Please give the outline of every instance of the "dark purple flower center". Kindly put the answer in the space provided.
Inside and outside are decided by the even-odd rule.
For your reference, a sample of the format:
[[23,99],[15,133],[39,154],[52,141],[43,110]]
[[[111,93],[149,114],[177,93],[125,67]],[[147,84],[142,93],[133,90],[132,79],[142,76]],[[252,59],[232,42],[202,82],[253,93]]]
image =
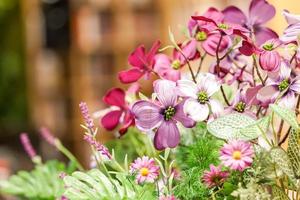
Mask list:
[[263,45],[263,49],[267,51],[272,51],[274,49],[274,45],[271,43]]
[[206,92],[204,91],[202,91],[198,93],[198,98],[197,99],[199,103],[203,104],[207,102],[208,100],[208,96]]
[[168,121],[171,119],[172,119],[172,118],[175,114],[176,113],[176,109],[174,107],[170,106],[168,106],[163,112],[164,118],[167,122]]
[[289,82],[286,78],[285,80],[281,81],[278,86],[278,88],[281,92],[285,90],[289,87]]
[[236,111],[241,113],[244,112],[246,105],[244,102],[241,101],[239,102],[235,105],[235,109]]
[[207,35],[204,31],[201,31],[197,32],[197,33],[195,37],[197,41],[205,41],[207,39]]

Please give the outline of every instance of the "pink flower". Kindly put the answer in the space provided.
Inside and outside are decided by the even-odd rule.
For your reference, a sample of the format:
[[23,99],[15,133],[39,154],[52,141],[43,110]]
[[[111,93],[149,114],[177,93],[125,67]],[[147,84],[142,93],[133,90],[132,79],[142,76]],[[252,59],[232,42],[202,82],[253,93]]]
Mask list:
[[161,196],[160,195],[159,200],[178,200],[174,195],[171,195],[167,196]]
[[239,140],[233,140],[228,143],[229,144],[224,144],[224,145],[221,149],[221,154],[220,159],[223,165],[229,167],[230,169],[242,171],[253,163],[254,151],[252,145],[248,142],[243,141]]
[[43,137],[45,141],[49,143],[50,145],[55,146],[55,141],[57,140],[56,137],[53,136],[49,129],[45,127],[41,127],[40,129],[40,133],[42,137]]
[[37,156],[36,152],[31,143],[27,133],[21,133],[20,136],[20,140],[22,144],[24,149],[30,158],[32,159]]
[[118,77],[119,75],[119,80],[123,83],[132,83],[138,81],[144,74],[147,80],[148,79],[153,69],[154,59],[154,57],[159,48],[160,44],[160,41],[156,41],[148,53],[145,52],[145,48],[144,45],[139,46],[135,51],[131,53],[128,59],[129,64],[132,66],[131,69],[119,72]]
[[114,106],[115,109],[109,112],[101,118],[101,123],[105,129],[110,130],[111,130],[115,129],[120,122],[123,124],[119,132],[121,136],[125,134],[130,126],[134,125],[134,119],[132,113],[131,113],[127,104],[125,100],[125,93],[122,89],[118,88],[113,88],[107,92],[103,99],[104,102],[109,105]]
[[287,43],[297,41],[300,34],[300,15],[297,15],[289,13],[287,10],[284,10],[283,13],[289,25],[284,31],[283,36],[279,38],[282,40],[282,41]]
[[92,137],[93,136],[88,135],[84,135],[84,140],[88,142],[99,154],[97,154],[97,157],[100,156],[100,159],[103,160],[111,160],[112,157],[109,151],[105,146],[101,144]]
[[90,116],[87,104],[86,102],[81,102],[79,105],[82,115],[85,121],[86,126],[90,129],[93,129],[94,127],[94,123],[91,117]]
[[136,175],[136,180],[138,184],[147,183],[152,183],[158,178],[159,174],[159,166],[155,164],[155,160],[146,156],[144,156],[136,159],[130,166],[130,173]]
[[141,100],[136,102],[132,107],[132,112],[134,113],[136,125],[139,129],[148,131],[150,130],[157,129],[154,138],[154,145],[157,150],[162,150],[168,147],[173,148],[177,146],[180,140],[180,134],[177,126],[177,122],[182,123],[184,127],[190,128],[194,126],[195,122],[183,113],[183,107],[184,101],[178,102],[178,96],[176,93],[176,83],[172,81],[166,80],[157,80],[154,84],[154,90],[157,96],[157,101],[151,101]]
[[[216,56],[216,53],[219,41],[221,36],[219,32],[216,32],[210,31],[206,28],[205,27],[208,23],[204,21],[200,21],[192,19],[189,20],[188,26],[189,32],[191,37],[195,38],[198,42],[200,42],[202,47],[206,52],[207,53],[212,56]],[[221,22],[224,16],[221,12],[214,8],[209,8],[203,15],[203,16],[214,19],[217,21]],[[224,35],[219,46],[219,50],[218,53],[220,54],[224,54],[227,49],[230,45],[231,44],[231,40],[229,36],[225,35]]]
[[254,34],[255,38],[256,44],[260,45],[269,40],[273,38],[277,38],[278,37],[276,33],[272,30],[264,26],[265,23],[275,16],[275,10],[274,6],[270,5],[266,0],[252,0],[250,6],[249,5],[248,17],[238,8],[234,6],[230,6],[224,9],[222,12],[224,15],[225,21],[240,25],[246,28]]
[[171,58],[164,54],[157,54],[154,59],[155,60],[154,65],[154,71],[158,73],[162,78],[173,81],[176,81],[180,79],[180,72],[179,70],[187,63],[186,59],[189,60],[189,61],[199,57],[200,55],[199,51],[197,51],[197,44],[196,40],[192,39],[186,43],[177,45],[181,48],[184,57],[178,50],[174,49],[173,53],[173,57]]
[[204,173],[202,178],[205,184],[210,188],[217,186],[219,186],[224,183],[228,176],[229,176],[229,172],[221,170],[221,166],[219,166],[217,167],[212,164],[210,166],[210,171],[204,171]]

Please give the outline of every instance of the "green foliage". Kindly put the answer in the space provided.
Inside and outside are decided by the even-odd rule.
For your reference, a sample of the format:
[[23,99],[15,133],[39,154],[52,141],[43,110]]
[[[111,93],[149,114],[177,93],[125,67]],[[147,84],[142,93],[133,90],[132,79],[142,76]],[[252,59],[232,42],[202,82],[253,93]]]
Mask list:
[[296,176],[296,177],[300,177],[300,133],[298,129],[298,131],[294,129],[290,129],[288,145],[287,152],[289,158],[293,169]]
[[79,200],[77,199],[86,200],[112,200],[110,199],[119,200],[143,200],[141,199],[153,200],[158,199],[155,190],[155,185],[151,184],[147,184],[142,186],[135,184],[133,180],[129,177],[124,174],[120,173],[116,174],[115,178],[108,177],[99,170],[97,169],[93,169],[88,172],[82,172],[78,171],[74,172],[71,176],[67,176],[63,179],[67,189],[64,194],[68,199],[73,200]]
[[281,107],[275,104],[271,104],[269,107],[279,116],[290,125],[294,128],[296,129],[300,128],[299,127],[296,116],[295,112],[289,109]]
[[[219,161],[219,150],[223,143],[223,142],[210,135],[201,135],[195,138],[195,142],[187,146],[183,145],[178,147],[175,154],[176,162],[179,167],[182,171],[182,178],[176,186],[174,190],[174,194],[181,200],[207,199],[210,195],[209,190],[201,181],[201,177],[204,171],[205,170],[209,169],[209,165],[212,164],[218,165]],[[196,135],[199,132],[205,132],[205,126],[200,125],[194,130]]]
[[272,199],[275,200],[288,200],[290,199],[283,190],[279,187],[275,185],[273,186],[272,187],[272,194],[274,198]]
[[261,185],[257,184],[256,182],[252,180],[245,186],[247,187],[243,187],[242,184],[239,184],[238,189],[233,192],[232,194],[235,198],[236,197],[241,200],[250,200],[254,199],[265,200],[271,200],[271,196],[268,192],[266,188],[265,188]]
[[152,157],[156,153],[154,149],[153,145],[148,136],[142,133],[135,128],[130,128],[126,134],[119,139],[109,141],[104,145],[109,149],[111,153],[113,148],[115,153],[116,151],[115,157],[118,162],[124,162],[124,158],[127,154],[128,162],[132,162],[135,158],[145,155],[146,157],[147,155]]
[[221,117],[208,124],[207,128],[210,133],[219,138],[224,139],[236,139],[249,140],[257,138],[262,132],[263,131],[267,129],[269,125],[269,117],[260,119],[262,120],[256,121],[252,118],[241,114],[235,113],[233,114],[227,115],[223,117]]
[[29,172],[25,171],[20,171],[15,175],[11,176],[9,180],[5,181],[0,181],[0,187],[1,193],[3,193],[17,196],[21,198],[26,198],[32,200],[55,200],[56,198],[60,198],[64,190],[64,186],[63,182],[61,178],[59,178],[59,174],[67,170],[64,164],[57,161],[48,161],[46,164],[36,165],[35,169]]

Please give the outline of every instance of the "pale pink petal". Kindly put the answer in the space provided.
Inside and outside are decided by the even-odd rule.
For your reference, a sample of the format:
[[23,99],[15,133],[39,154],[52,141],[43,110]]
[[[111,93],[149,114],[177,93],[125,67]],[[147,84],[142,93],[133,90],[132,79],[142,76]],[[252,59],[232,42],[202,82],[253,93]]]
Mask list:
[[210,99],[209,101],[211,109],[212,114],[214,117],[215,118],[219,117],[224,112],[224,108],[222,104],[218,101],[213,99]]
[[297,15],[289,13],[290,12],[286,10],[285,9],[282,13],[286,20],[288,24],[293,24],[300,23],[300,15]]
[[278,103],[281,106],[289,109],[293,109],[295,106],[297,101],[296,96],[294,92],[289,92],[281,98]]
[[200,104],[197,100],[193,99],[190,98],[189,100],[188,98],[184,104],[184,105],[183,109],[185,114],[195,121],[203,121],[207,119],[209,114],[209,108],[207,104]]
[[175,116],[173,118],[177,121],[181,122],[186,128],[190,128],[195,126],[195,121],[190,118],[185,114],[183,110],[183,106],[185,102],[185,100],[181,102],[175,107],[176,111]]
[[176,83],[172,81],[166,80],[158,80],[153,83],[154,87],[154,90],[160,102],[165,106],[173,106],[175,105],[177,100],[176,87]]
[[197,99],[197,96],[198,90],[197,86],[193,81],[185,79],[181,79],[183,80],[178,80],[177,83],[178,90],[177,91],[178,95],[184,97],[190,97],[196,99]]

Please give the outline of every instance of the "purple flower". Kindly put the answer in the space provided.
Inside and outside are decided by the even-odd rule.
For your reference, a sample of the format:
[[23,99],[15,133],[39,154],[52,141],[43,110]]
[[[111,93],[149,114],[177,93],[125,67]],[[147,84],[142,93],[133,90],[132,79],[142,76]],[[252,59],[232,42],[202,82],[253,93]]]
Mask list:
[[238,8],[234,6],[230,6],[223,10],[224,16],[224,20],[232,23],[239,24],[249,30],[254,32],[256,44],[259,45],[263,44],[266,41],[273,38],[277,38],[278,37],[276,33],[272,30],[264,26],[264,24],[274,17],[276,12],[274,6],[270,5],[266,0],[252,0],[250,4],[248,17]]
[[160,44],[160,41],[156,41],[151,48],[148,53],[146,53],[144,45],[140,46],[131,53],[128,59],[128,63],[132,66],[129,70],[126,70],[119,72],[118,76],[120,81],[123,83],[133,83],[137,81],[143,76],[145,75],[145,78],[148,79],[153,69],[154,57],[159,48]]
[[296,95],[294,94],[299,94],[300,92],[300,78],[299,76],[295,77],[293,77],[291,73],[291,69],[287,62],[283,61],[281,65],[279,73],[275,74],[270,74],[268,79],[266,83],[266,86],[260,89],[257,95],[257,99],[264,103],[267,102],[273,102],[281,95],[282,95],[278,103],[283,106],[288,108],[292,108],[295,106],[296,100]]
[[21,133],[20,136],[20,140],[22,144],[24,149],[30,158],[32,159],[36,156],[37,156],[36,152],[31,143],[27,133]]
[[88,135],[84,135],[84,140],[88,142],[96,151],[100,153],[101,160],[102,159],[107,160],[111,160],[112,157],[109,151],[106,147],[95,140],[92,136]]
[[207,119],[209,115],[210,110],[216,117],[222,113],[223,109],[222,105],[218,101],[211,98],[212,95],[219,90],[220,84],[216,80],[215,76],[211,74],[207,73],[208,74],[202,74],[199,76],[199,80],[197,84],[192,81],[188,80],[180,80],[177,82],[179,95],[186,98],[183,109],[185,114],[192,118],[193,120],[198,121],[203,121]]
[[55,146],[55,141],[56,139],[52,134],[49,129],[45,127],[41,127],[40,129],[40,133],[42,137],[43,137],[45,141],[47,141],[50,145]]
[[184,126],[189,128],[194,126],[195,122],[185,115],[183,111],[183,101],[179,103],[177,102],[178,98],[176,91],[176,83],[168,80],[159,80],[154,83],[154,90],[157,96],[158,101],[151,101],[141,100],[136,102],[132,107],[132,112],[134,113],[136,125],[139,129],[144,130],[151,130],[157,128],[154,138],[154,145],[156,149],[161,150],[169,147],[173,148],[177,146],[180,140],[180,136],[179,131],[177,125],[176,125],[179,120]]
[[[158,73],[162,78],[173,81],[176,81],[180,79],[180,72],[179,70],[185,65],[187,61],[184,57],[178,50],[174,49],[172,58],[171,58],[164,54],[157,54],[154,58],[154,71]],[[186,43],[177,45],[181,48],[182,52],[188,60],[194,60],[194,59],[199,57],[200,55],[199,51],[197,51],[197,44],[196,40],[192,39]]]
[[81,102],[79,105],[82,115],[85,121],[86,126],[90,129],[93,129],[94,127],[94,123],[91,117],[90,116],[87,104],[86,102]]
[[287,10],[284,10],[283,13],[289,25],[284,31],[283,36],[280,37],[280,39],[284,42],[289,43],[287,42],[292,42],[297,41],[300,34],[300,15],[297,15],[289,13]]

